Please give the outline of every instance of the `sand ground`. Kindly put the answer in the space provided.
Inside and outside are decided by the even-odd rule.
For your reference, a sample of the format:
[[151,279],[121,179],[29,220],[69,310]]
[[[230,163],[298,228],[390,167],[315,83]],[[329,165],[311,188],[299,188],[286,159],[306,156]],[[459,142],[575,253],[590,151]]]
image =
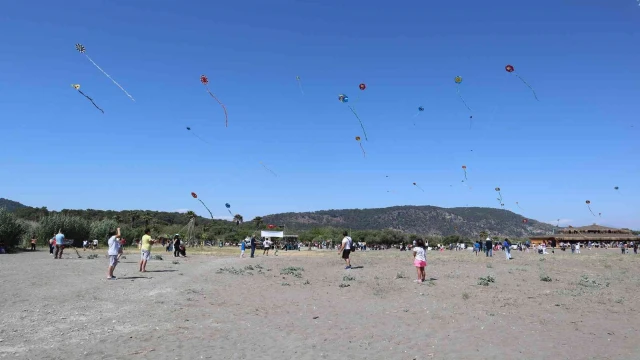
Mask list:
[[[640,255],[621,255],[617,250],[583,250],[580,255],[558,251],[552,255],[514,252],[514,260],[507,261],[501,251],[490,258],[466,252],[428,252],[427,283],[417,285],[410,253],[395,250],[356,252],[353,256],[354,269],[346,271],[336,251],[290,251],[268,256],[240,259],[236,249],[215,250],[214,255],[197,255],[176,259],[159,248],[152,251],[165,259],[149,261],[147,274],[137,272],[138,251],[132,250],[116,269],[117,281],[107,281],[105,250],[96,251],[98,259],[86,259],[90,251],[80,251],[82,258],[67,249],[64,260],[53,260],[46,250],[0,256],[0,358],[35,359],[557,359],[640,359],[640,316],[637,309],[640,280],[637,272]],[[487,286],[478,285],[479,276],[496,279]],[[540,280],[546,274],[551,282]],[[280,274],[287,267],[289,274]]]

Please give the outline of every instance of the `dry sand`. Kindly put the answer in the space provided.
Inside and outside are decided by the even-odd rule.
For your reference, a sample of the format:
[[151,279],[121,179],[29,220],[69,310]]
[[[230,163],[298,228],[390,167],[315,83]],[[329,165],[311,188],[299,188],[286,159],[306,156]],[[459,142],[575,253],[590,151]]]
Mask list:
[[[336,251],[282,251],[276,256],[239,259],[237,249],[216,250],[216,255],[190,255],[173,265],[174,257],[159,248],[153,254],[161,254],[165,260],[150,260],[147,274],[137,272],[138,252],[132,250],[114,271],[119,280],[107,281],[105,251],[96,251],[100,258],[77,258],[75,252],[67,250],[63,260],[53,260],[46,250],[0,256],[0,358],[37,359],[551,359],[640,359],[640,318],[637,309],[640,280],[636,273],[640,256],[622,255],[616,250],[583,250],[580,255],[558,251],[553,255],[513,252],[515,259],[508,262],[501,251],[492,258],[454,251],[428,252],[427,283],[417,285],[410,253],[395,250],[355,252],[352,264],[358,268],[346,271]],[[282,275],[280,270],[291,266],[304,268],[300,276]],[[477,285],[478,278],[491,275],[496,281],[486,286]],[[541,273],[551,277],[551,282],[540,281]]]

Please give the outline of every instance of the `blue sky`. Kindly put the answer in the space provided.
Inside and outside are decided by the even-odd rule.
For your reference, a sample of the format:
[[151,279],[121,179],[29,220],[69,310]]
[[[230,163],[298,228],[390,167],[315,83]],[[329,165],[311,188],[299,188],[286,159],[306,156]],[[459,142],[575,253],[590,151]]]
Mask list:
[[[506,207],[529,218],[575,225],[595,223],[640,228],[638,97],[640,93],[640,8],[635,0],[449,1],[378,2],[361,0],[342,2],[281,0],[224,2],[151,0],[69,1],[55,3],[40,0],[8,2],[0,6],[0,28],[3,50],[0,54],[0,132],[3,144],[0,154],[0,196],[34,206],[67,208],[176,210],[189,208],[206,217],[206,210],[188,194],[194,190],[217,216],[226,216],[225,202],[246,218],[278,212],[402,205],[497,206],[495,187],[500,187]],[[86,45],[87,54],[137,100],[133,102],[73,47],[77,42]],[[226,104],[230,126],[225,129],[223,112],[198,81],[201,74],[209,76],[211,90]],[[337,98],[341,92],[349,96],[365,126],[369,141],[365,141],[356,117]],[[104,116],[69,86],[75,82],[105,110]],[[519,79],[503,70],[508,63],[537,91],[539,102]],[[457,96],[454,76],[463,76],[460,92],[473,111],[469,112]],[[364,159],[354,137],[360,135],[367,155]],[[463,186],[462,164],[467,165],[468,186]],[[274,177],[260,165],[260,160],[278,174]],[[187,131],[186,126],[210,144],[203,143]],[[589,199],[596,218],[590,214],[584,202]],[[299,90],[295,77],[301,77],[304,95]],[[359,82],[368,84],[364,93],[358,89]],[[420,105],[426,110],[414,117]]]

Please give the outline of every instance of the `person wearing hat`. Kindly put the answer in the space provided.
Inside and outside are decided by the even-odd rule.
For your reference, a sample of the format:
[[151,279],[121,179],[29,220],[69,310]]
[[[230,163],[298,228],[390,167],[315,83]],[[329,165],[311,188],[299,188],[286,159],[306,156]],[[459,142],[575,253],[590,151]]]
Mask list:
[[485,251],[486,257],[492,257],[493,243],[490,237],[489,236],[486,238],[485,245]]

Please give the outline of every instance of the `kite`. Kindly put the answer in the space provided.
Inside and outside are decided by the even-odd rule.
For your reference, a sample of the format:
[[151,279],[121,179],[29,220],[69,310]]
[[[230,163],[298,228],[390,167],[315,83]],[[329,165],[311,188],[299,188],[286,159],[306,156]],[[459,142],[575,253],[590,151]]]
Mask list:
[[523,210],[519,205],[519,202],[516,202],[516,204],[518,207],[519,208]]
[[528,223],[528,220],[527,219],[523,219],[522,221],[524,224]]
[[614,189],[615,190],[621,195],[621,191],[620,193],[619,188],[618,186],[615,186]]
[[91,97],[90,97],[83,93],[80,89],[80,84],[72,84],[71,86],[76,90],[82,95],[88,99],[94,106],[104,114],[104,111],[98,106],[96,104]]
[[472,111],[466,103],[466,102],[461,95],[460,91],[459,90],[459,86],[462,82],[462,77],[460,76],[456,76],[454,79],[455,83],[457,84],[456,86],[456,90],[458,95],[465,106],[469,111]]
[[209,209],[202,200],[198,198],[197,194],[195,192],[191,192],[191,196],[199,201],[207,210],[209,212],[212,219],[213,220],[214,218],[210,210]]
[[363,153],[363,157],[366,157],[366,153],[360,141],[361,141],[361,140],[360,136],[356,136],[355,139],[357,141],[360,146]]
[[86,49],[84,45],[77,43],[75,46],[76,50],[82,54],[84,54],[89,61],[106,76],[124,92],[131,100],[135,102],[135,99],[119,84],[108,74],[93,61],[86,53]]
[[424,190],[415,182],[413,182],[413,185],[416,186],[416,187],[424,192]]
[[595,215],[590,207],[591,202],[589,201],[591,200],[586,200],[586,202],[585,202],[589,210],[592,214],[594,217]]
[[528,87],[529,87],[533,94],[536,100],[540,101],[539,100],[537,97],[535,90],[521,77],[516,73],[515,72],[514,73],[515,69],[512,65],[509,64],[505,66],[505,70],[510,73],[512,73],[518,78]]
[[227,110],[224,104],[212,93],[208,87],[209,80],[208,80],[207,76],[201,74],[200,79],[201,83],[205,86],[206,90],[213,99],[217,101],[222,108],[224,112],[225,116],[225,126],[228,127],[228,115]]
[[599,217],[601,217],[601,213],[599,213]]
[[260,162],[260,163],[266,170],[270,172],[275,176],[277,177],[277,174],[267,167],[264,163]]
[[231,205],[229,203],[225,203],[225,206],[230,214],[233,215],[231,211],[230,210]]
[[504,205],[501,193],[501,189],[498,187],[496,187],[495,190],[499,194],[499,198],[496,199],[500,202],[501,207],[504,207]]
[[462,170],[463,168],[465,180],[467,180],[467,173],[466,171],[467,167],[466,165],[462,165]]
[[362,83],[360,84],[359,85],[359,89],[363,91],[366,89],[366,84]]
[[559,227],[559,223],[560,219],[557,219],[557,227]]
[[[414,118],[418,116],[421,112],[424,112],[424,108],[423,106],[419,106],[418,108],[418,112],[414,115]],[[414,127],[415,125],[415,119],[414,121]]]
[[296,80],[299,86],[299,88],[302,94],[304,95],[303,89],[302,88],[300,76],[296,76]]
[[[348,104],[349,98],[346,94],[341,94],[338,96],[338,100],[342,103],[346,104],[348,107],[356,117],[360,124],[364,134],[366,140],[368,141],[367,134],[366,136],[366,131],[361,120],[358,115],[354,109],[354,108],[347,104],[347,102]],[[363,85],[365,84],[360,84]]]
[[193,135],[202,141],[208,144],[210,144],[205,140],[203,139],[194,132],[192,132],[190,127],[186,127],[187,130]]
[[268,227],[269,229],[273,229],[277,226],[270,224],[269,224]]

